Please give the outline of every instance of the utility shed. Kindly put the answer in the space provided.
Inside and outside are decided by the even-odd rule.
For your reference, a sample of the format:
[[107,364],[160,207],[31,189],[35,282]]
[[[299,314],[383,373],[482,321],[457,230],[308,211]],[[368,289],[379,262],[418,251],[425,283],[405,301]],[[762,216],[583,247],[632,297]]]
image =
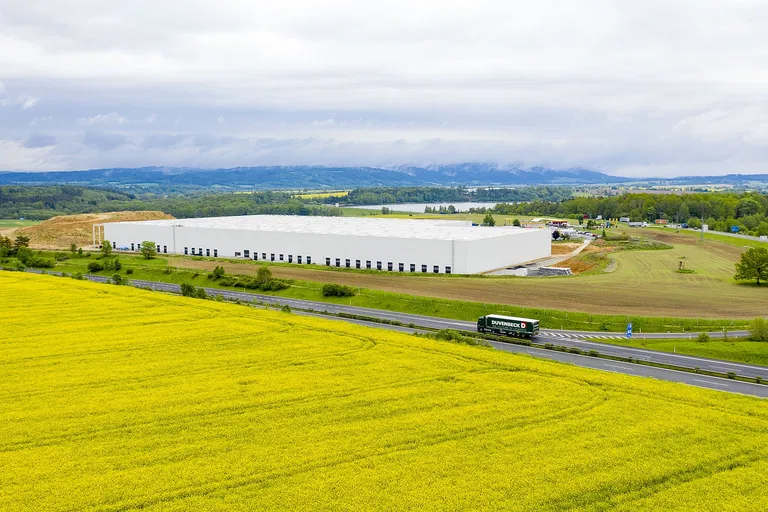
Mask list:
[[138,251],[142,241],[154,241],[160,254],[182,254],[213,257],[240,258],[299,264],[309,264],[399,272],[473,274],[516,265],[551,256],[550,230],[507,227],[485,227],[459,221],[364,218],[259,215],[247,216],[105,223],[100,233],[116,247],[125,247]]

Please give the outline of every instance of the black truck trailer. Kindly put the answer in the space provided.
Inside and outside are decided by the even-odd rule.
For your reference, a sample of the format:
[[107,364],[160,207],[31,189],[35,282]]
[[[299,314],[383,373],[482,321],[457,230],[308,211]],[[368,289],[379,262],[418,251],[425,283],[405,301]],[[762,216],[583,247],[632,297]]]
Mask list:
[[529,338],[539,333],[539,322],[538,320],[497,315],[486,315],[478,319],[477,324],[477,332],[484,332]]

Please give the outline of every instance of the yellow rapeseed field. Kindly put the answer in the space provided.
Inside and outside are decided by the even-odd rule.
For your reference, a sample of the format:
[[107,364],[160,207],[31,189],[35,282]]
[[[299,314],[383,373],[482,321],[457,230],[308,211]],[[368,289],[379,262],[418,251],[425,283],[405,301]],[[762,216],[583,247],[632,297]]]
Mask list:
[[768,404],[757,399],[596,371],[320,319],[52,277],[0,272],[0,510],[347,510],[596,510],[725,511],[768,510]]

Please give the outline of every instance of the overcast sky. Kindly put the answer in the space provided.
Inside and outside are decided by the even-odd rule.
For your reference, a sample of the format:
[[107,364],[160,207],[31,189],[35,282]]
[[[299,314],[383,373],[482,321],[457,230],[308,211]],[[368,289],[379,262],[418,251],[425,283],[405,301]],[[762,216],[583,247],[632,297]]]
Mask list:
[[162,0],[0,0],[0,170],[56,170],[145,165],[220,167],[270,164],[391,165],[477,161],[560,168],[583,167],[619,175],[650,176],[768,172],[768,1],[612,1],[485,1],[191,0],[169,2]]

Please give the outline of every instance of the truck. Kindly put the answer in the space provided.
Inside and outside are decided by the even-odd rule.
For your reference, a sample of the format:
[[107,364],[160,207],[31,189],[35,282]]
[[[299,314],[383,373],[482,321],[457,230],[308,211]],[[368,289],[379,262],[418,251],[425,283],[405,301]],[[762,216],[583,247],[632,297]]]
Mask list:
[[521,337],[531,338],[539,333],[539,321],[534,319],[520,318],[493,314],[480,317],[477,322],[477,331],[483,333],[489,332],[490,333]]

